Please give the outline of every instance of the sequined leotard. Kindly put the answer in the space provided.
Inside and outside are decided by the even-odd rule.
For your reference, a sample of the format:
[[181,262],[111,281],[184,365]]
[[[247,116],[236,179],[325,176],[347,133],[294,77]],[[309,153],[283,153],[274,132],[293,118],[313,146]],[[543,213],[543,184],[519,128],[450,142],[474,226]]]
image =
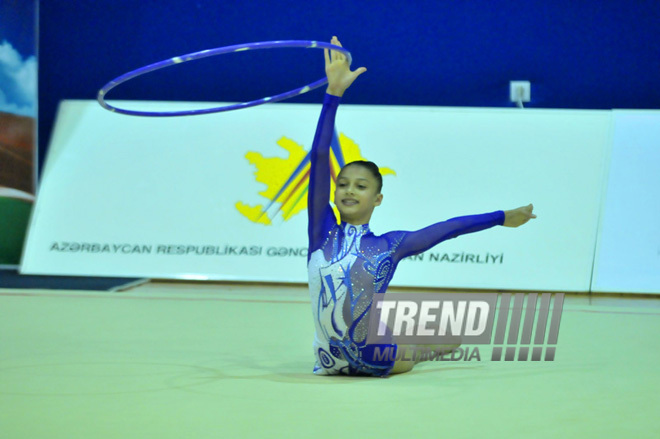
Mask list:
[[435,224],[415,232],[395,231],[379,236],[374,235],[367,224],[356,226],[342,222],[339,226],[330,204],[330,181],[329,156],[335,118],[340,98],[326,94],[311,152],[311,165],[308,202],[309,234],[308,271],[312,310],[315,327],[314,351],[316,358],[314,373],[383,376],[387,375],[393,366],[393,362],[373,362],[366,353],[369,347],[366,342],[370,308],[374,294],[384,294],[398,264],[402,258],[420,253],[447,239],[486,229],[504,223],[504,213],[500,211],[486,214],[460,217]]

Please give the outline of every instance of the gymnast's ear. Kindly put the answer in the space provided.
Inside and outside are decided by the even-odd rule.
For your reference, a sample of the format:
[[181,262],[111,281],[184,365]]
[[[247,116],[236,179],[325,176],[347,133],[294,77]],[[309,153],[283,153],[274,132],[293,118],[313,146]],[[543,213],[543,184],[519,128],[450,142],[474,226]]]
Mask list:
[[380,193],[375,196],[375,201],[374,205],[377,206],[381,205],[383,199],[383,195],[384,194]]

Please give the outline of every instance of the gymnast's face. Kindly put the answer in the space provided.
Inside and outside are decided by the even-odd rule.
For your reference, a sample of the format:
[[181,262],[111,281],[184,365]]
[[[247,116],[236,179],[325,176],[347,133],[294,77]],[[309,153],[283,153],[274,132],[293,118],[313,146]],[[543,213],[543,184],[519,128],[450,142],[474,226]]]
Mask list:
[[347,223],[355,225],[367,224],[370,220],[372,214],[375,207],[381,204],[383,195],[378,192],[378,184],[376,179],[370,171],[363,166],[355,165],[343,167],[339,175],[337,181],[334,200],[337,207],[340,213],[341,220]]

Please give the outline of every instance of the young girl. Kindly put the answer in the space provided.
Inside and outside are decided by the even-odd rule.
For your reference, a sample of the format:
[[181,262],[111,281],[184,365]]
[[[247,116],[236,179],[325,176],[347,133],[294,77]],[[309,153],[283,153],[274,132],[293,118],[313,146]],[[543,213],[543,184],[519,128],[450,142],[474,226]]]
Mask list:
[[[351,72],[345,56],[340,52],[324,50],[328,86],[312,148],[308,204],[309,234],[308,270],[310,294],[315,327],[314,351],[316,358],[314,373],[328,375],[340,374],[370,376],[384,376],[410,371],[416,363],[404,360],[376,362],[369,357],[370,346],[366,344],[369,315],[374,294],[384,294],[398,264],[403,258],[423,252],[445,240],[499,225],[516,228],[534,217],[532,204],[517,209],[455,218],[435,224],[415,232],[395,231],[376,237],[369,229],[369,222],[374,208],[382,203],[382,178],[377,166],[371,162],[352,162],[343,167],[337,178],[334,202],[340,213],[341,224],[338,224],[330,203],[330,145],[334,129],[334,121],[340,98],[358,76],[367,70],[363,67]],[[332,44],[341,46],[337,38],[333,37]]]

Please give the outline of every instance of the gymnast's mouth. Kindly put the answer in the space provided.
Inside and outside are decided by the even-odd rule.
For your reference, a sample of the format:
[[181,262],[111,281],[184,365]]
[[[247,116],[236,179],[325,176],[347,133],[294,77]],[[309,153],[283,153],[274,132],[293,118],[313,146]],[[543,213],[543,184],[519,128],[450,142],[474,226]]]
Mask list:
[[341,201],[343,205],[350,206],[358,204],[358,201],[353,199],[344,199]]

